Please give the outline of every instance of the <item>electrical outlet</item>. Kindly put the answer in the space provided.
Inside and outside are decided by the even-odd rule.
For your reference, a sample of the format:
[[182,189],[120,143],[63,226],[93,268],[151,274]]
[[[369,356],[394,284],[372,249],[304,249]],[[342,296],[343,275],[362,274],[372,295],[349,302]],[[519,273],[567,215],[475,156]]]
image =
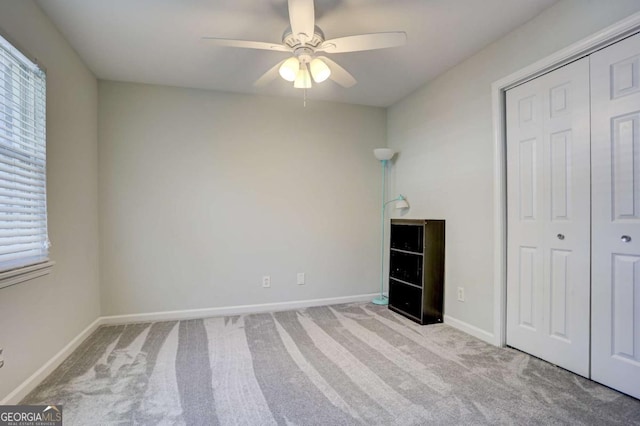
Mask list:
[[1,369],[4,365],[4,361],[3,350],[4,349],[0,348],[0,367]]
[[305,273],[303,272],[299,272],[301,273],[297,273],[297,284],[300,285],[304,285],[305,283]]
[[265,288],[270,288],[271,286],[271,280],[270,276],[263,276],[262,281],[262,287]]
[[464,302],[465,300],[464,288],[462,287],[458,287],[457,290],[457,300],[461,302]]

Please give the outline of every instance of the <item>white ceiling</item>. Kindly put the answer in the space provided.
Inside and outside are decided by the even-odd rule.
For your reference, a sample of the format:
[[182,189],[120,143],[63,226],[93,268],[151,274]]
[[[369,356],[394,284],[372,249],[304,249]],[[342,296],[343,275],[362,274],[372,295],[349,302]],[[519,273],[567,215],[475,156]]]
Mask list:
[[[267,95],[302,97],[302,90],[293,88],[291,83],[278,79],[266,87],[256,88],[251,84],[268,69],[286,57],[287,53],[212,46],[200,40],[202,36],[242,39],[279,43],[284,30],[288,25],[287,0],[38,0],[39,4],[99,79],[103,79]],[[316,23],[324,32],[327,39],[363,33],[403,30],[408,34],[408,44],[404,47],[371,51],[328,55],[354,75],[358,82],[353,88],[345,89],[328,80],[308,90],[308,98],[377,106],[388,106],[398,101],[431,79],[532,18],[557,0],[316,0]]]

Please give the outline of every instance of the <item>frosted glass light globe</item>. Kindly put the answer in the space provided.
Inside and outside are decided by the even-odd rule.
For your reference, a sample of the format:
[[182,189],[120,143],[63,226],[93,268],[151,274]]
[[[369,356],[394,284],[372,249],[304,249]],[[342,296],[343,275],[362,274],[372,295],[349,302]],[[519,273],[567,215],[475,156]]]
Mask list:
[[295,79],[294,88],[302,88],[307,89],[312,87],[310,74],[306,64],[301,64],[299,71]]
[[299,60],[295,57],[292,57],[288,59],[280,66],[279,71],[280,76],[284,79],[291,82],[295,81],[297,75],[300,68]]
[[311,61],[310,66],[310,71],[314,81],[317,83],[320,83],[326,80],[331,74],[331,70],[320,58],[316,58]]

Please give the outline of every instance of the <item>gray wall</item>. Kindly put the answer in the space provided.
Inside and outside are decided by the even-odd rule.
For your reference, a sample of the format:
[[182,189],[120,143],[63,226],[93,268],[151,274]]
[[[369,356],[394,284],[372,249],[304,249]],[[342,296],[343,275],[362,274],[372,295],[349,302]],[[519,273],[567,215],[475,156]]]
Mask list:
[[[284,99],[101,81],[99,87],[99,176],[102,310],[104,315],[124,314],[254,304],[354,295],[375,292],[379,281],[379,246],[378,217],[380,168],[371,151],[386,144],[386,114],[385,109],[312,101],[304,109],[301,99]],[[296,286],[296,272],[306,272],[307,285]],[[261,276],[271,275],[271,289],[261,288]]]
[[[445,314],[493,334],[494,284],[493,172],[494,168],[491,105],[491,83],[640,10],[640,1],[636,0],[565,0],[557,4],[505,37],[443,74],[388,110],[388,144],[401,152],[395,162],[392,179],[394,191],[406,194],[410,200],[412,208],[408,217],[447,219]],[[465,287],[465,303],[456,301],[456,287]]]
[[35,56],[47,69],[47,164],[49,231],[52,245],[50,258],[56,262],[52,274],[15,285],[0,290],[0,347],[4,348],[5,365],[0,371],[0,400],[39,368],[99,316],[98,257],[97,164],[97,83],[95,78],[36,5],[30,1],[0,1],[0,31],[30,55]]

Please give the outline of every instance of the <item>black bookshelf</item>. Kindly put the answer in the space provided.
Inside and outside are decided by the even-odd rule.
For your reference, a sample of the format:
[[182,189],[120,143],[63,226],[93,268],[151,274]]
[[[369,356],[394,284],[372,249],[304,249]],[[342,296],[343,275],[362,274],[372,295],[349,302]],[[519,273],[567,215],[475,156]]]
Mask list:
[[439,323],[443,321],[445,220],[429,220],[391,219],[389,281],[389,309],[421,324]]

